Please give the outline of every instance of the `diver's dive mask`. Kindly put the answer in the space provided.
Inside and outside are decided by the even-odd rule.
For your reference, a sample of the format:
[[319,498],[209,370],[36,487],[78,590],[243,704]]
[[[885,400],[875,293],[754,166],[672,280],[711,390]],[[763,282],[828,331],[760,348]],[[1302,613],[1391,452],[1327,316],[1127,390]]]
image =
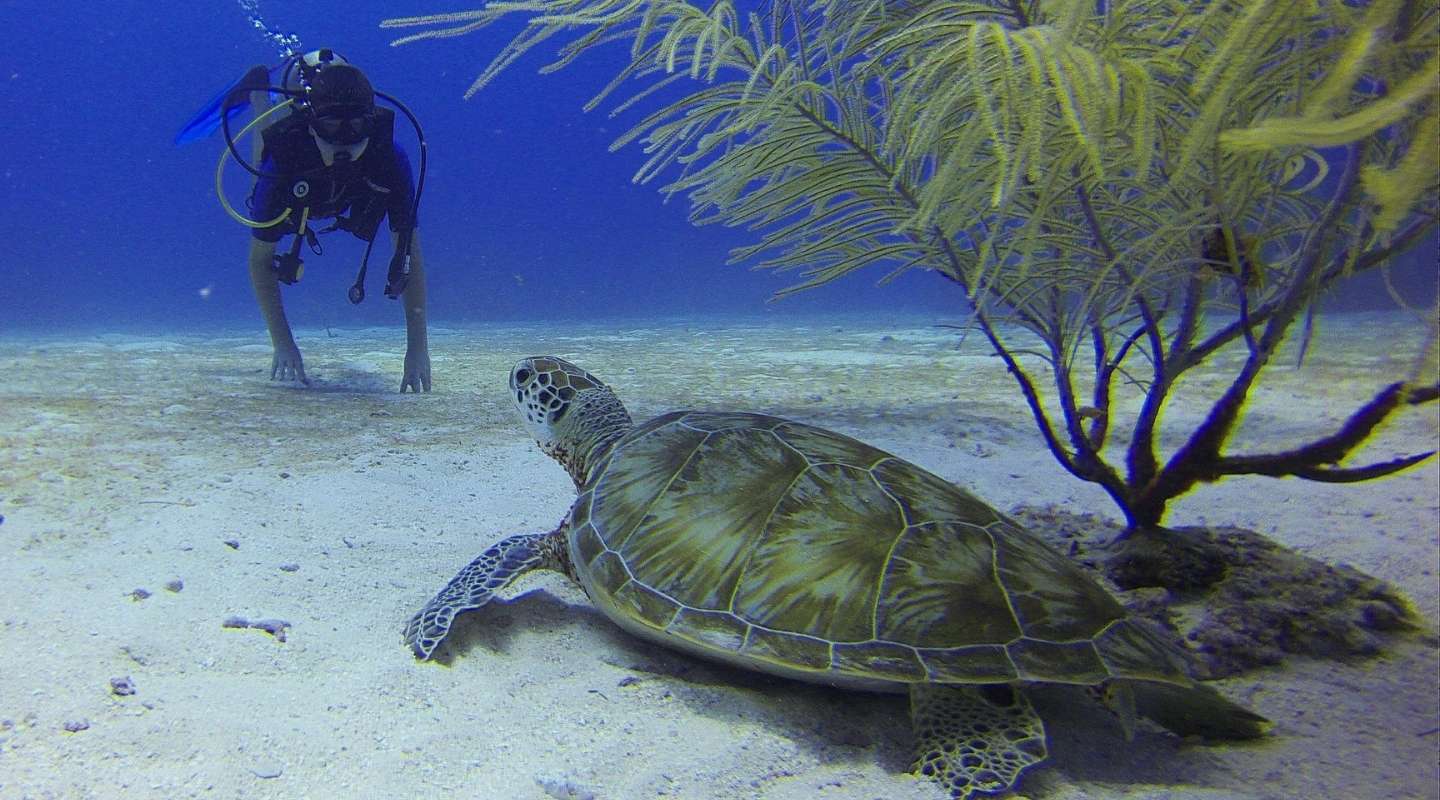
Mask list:
[[310,129],[325,166],[331,167],[337,164],[343,165],[356,162],[363,154],[367,148],[370,141],[368,137],[351,142],[342,144],[328,140],[312,125]]
[[363,111],[347,110],[334,110],[313,118],[310,122],[310,129],[314,135],[328,143],[339,146],[352,146],[369,137],[373,119],[373,114]]

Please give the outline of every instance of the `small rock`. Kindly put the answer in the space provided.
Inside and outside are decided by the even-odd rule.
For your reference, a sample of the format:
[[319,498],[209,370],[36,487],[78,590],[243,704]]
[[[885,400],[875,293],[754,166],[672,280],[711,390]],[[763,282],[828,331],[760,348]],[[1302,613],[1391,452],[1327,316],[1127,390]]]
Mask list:
[[129,595],[133,601],[143,601],[151,596],[151,592],[143,588],[135,588]]
[[183,590],[184,586],[183,581],[179,579],[173,579],[164,584],[165,589],[173,593],[177,593]]
[[261,620],[255,620],[250,622],[250,627],[264,631],[270,634],[280,642],[285,642],[287,639],[286,630],[293,625],[287,621],[276,619],[263,619]]
[[279,565],[279,570],[287,572],[295,572],[299,570],[300,566],[296,563],[286,563]]
[[231,616],[222,621],[222,627],[239,629],[252,628],[265,631],[281,642],[286,642],[286,629],[293,626],[289,622],[277,619],[250,620],[237,616]]
[[181,414],[190,412],[191,408],[182,404],[172,404],[163,408],[160,413],[166,416]]
[[109,682],[112,694],[119,696],[127,696],[134,695],[137,691],[132,679],[128,676],[122,677],[114,677],[110,678]]
[[238,549],[240,545],[239,539],[229,539],[223,540],[224,544],[232,549]]
[[283,479],[287,479],[291,477],[290,473],[285,471],[279,472],[279,477]]
[[89,729],[90,724],[87,720],[82,719],[66,721],[63,725],[63,729],[68,732],[75,733]]
[[575,784],[571,780],[562,779],[536,778],[536,782],[545,793],[556,800],[595,800],[595,794],[591,791]]
[[263,779],[272,779],[280,777],[283,772],[283,767],[278,763],[266,761],[260,761],[251,767],[251,772],[257,777]]

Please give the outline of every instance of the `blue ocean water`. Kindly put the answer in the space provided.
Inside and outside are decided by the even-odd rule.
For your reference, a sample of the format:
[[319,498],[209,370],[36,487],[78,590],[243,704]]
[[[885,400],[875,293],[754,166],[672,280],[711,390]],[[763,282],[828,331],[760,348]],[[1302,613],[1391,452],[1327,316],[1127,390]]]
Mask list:
[[[646,155],[636,146],[609,153],[611,141],[644,115],[637,110],[612,119],[604,109],[586,114],[581,107],[623,64],[627,48],[616,45],[554,75],[537,75],[550,51],[534,52],[469,102],[460,97],[476,75],[519,27],[504,24],[467,37],[391,48],[398,31],[378,28],[387,17],[452,10],[435,2],[239,3],[229,0],[164,4],[122,0],[100,7],[77,0],[20,0],[0,8],[6,32],[0,86],[6,121],[0,127],[0,234],[5,244],[0,320],[3,329],[148,328],[260,325],[244,265],[249,233],[227,217],[213,193],[213,175],[223,136],[179,147],[170,143],[177,130],[208,98],[255,64],[279,62],[278,48],[250,24],[244,5],[256,7],[273,29],[297,36],[301,50],[331,46],[365,69],[376,86],[408,103],[422,122],[430,147],[430,167],[421,214],[430,285],[430,317],[440,323],[608,316],[651,317],[902,312],[954,317],[963,311],[960,293],[934,274],[916,271],[887,286],[876,285],[889,268],[881,266],[775,304],[766,300],[799,277],[725,265],[729,249],[753,242],[752,232],[690,225],[685,197],[664,202],[655,185],[635,185],[630,179]],[[326,238],[326,255],[308,257],[306,278],[285,297],[293,326],[401,324],[401,309],[380,294],[389,245],[382,239],[372,263],[369,300],[355,308],[344,297],[364,250],[346,234]],[[1434,243],[1410,255],[1398,279],[1415,287],[1423,303],[1433,289]],[[1391,307],[1377,279],[1343,293],[1348,307]],[[248,175],[231,165],[227,195],[238,205],[249,192]]]
[[[397,32],[378,28],[383,18],[451,9],[448,4],[360,2],[258,4],[268,25],[298,36],[302,50],[330,46],[363,68],[378,89],[397,96],[418,115],[429,143],[430,167],[421,210],[432,320],[438,323],[605,316],[638,317],[910,310],[955,315],[963,299],[934,274],[917,273],[877,289],[883,268],[774,305],[766,299],[799,278],[725,265],[729,249],[753,241],[745,231],[690,225],[683,196],[664,202],[655,185],[634,185],[630,178],[646,156],[634,146],[612,154],[607,146],[642,114],[583,113],[582,106],[622,65],[626,48],[617,46],[554,76],[536,74],[549,53],[536,53],[469,102],[461,97],[475,76],[517,28],[504,25],[471,37],[391,48]],[[205,101],[256,63],[276,64],[281,56],[234,1],[160,4],[123,0],[100,7],[76,0],[42,3],[25,0],[0,8],[7,34],[0,84],[7,120],[0,128],[4,282],[0,284],[5,329],[260,326],[246,272],[247,231],[227,217],[213,193],[213,174],[224,136],[177,147],[170,142],[176,132]],[[286,290],[285,301],[293,326],[403,324],[399,305],[381,295],[389,244],[382,235],[371,264],[369,300],[355,308],[344,298],[364,249],[347,234],[331,234],[323,256],[307,256],[303,283]],[[228,197],[242,209],[250,177],[232,164],[227,174]],[[402,122],[398,132],[415,158],[414,137]]]

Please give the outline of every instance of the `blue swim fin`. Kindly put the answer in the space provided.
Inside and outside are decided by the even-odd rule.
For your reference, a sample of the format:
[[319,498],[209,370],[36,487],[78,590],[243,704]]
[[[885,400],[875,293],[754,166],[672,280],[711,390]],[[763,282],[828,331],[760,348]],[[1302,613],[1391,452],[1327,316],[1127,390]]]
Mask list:
[[271,85],[271,75],[279,66],[268,68],[258,64],[240,78],[228,85],[208,101],[179,131],[174,138],[174,144],[179,145],[206,138],[221,126],[221,109],[229,103],[228,115],[232,118],[250,106],[249,96],[252,91],[263,90]]

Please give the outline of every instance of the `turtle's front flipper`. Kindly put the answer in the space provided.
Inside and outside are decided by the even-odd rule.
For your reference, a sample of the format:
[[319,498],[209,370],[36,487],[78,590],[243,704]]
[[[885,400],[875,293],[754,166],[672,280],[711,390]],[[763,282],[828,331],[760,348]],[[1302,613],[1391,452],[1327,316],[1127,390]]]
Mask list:
[[436,596],[408,622],[403,637],[418,659],[428,659],[448,633],[456,616],[460,613],[478,608],[489,602],[496,593],[519,575],[532,569],[545,568],[565,571],[563,563],[564,539],[559,530],[548,533],[516,535],[505,539],[485,551],[457,574]]
[[967,686],[916,683],[910,687],[911,711],[917,757],[911,770],[940,782],[956,800],[965,800],[976,793],[987,794],[1005,790],[1013,786],[1022,770],[1047,757],[1046,738],[1042,721],[1022,692],[1009,686]]

